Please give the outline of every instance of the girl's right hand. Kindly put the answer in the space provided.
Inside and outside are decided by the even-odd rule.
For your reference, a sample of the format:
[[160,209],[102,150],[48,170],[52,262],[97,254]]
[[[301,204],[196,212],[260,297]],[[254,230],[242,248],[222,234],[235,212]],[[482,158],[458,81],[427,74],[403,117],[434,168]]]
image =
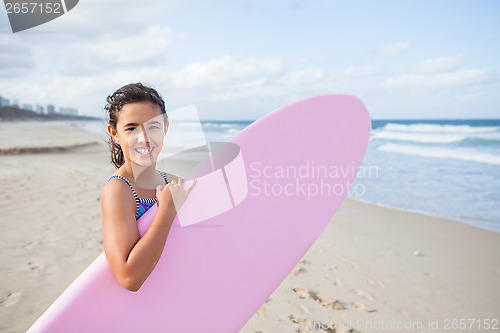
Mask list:
[[184,203],[187,197],[195,185],[197,181],[195,178],[188,187],[184,191],[183,186],[184,182],[182,178],[177,179],[179,180],[172,180],[167,184],[163,186],[158,186],[156,190],[157,204],[159,209],[161,207],[165,207],[168,209],[173,209],[177,212],[181,207]]

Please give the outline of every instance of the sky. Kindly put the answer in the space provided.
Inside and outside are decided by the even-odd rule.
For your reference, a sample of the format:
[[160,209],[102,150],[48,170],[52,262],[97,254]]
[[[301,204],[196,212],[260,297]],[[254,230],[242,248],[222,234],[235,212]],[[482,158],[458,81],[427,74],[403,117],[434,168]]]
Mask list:
[[168,111],[195,103],[202,120],[254,120],[283,105],[311,96],[325,94],[350,94],[362,100],[373,119],[500,118],[500,0],[454,1],[431,0],[358,1],[310,0],[306,1],[152,0],[145,2],[121,0],[81,0],[75,8],[59,18],[38,27],[12,34],[5,8],[0,8],[0,95],[11,100],[18,99],[21,104],[54,104],[58,107],[75,107],[84,115],[102,117],[106,97],[121,86],[131,82],[142,82],[156,88],[164,98]]

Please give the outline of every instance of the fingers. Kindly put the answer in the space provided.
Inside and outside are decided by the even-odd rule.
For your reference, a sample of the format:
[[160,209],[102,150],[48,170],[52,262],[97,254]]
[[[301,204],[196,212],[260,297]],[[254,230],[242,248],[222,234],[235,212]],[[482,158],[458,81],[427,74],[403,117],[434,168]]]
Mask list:
[[197,179],[194,179],[188,187],[187,186],[186,192],[189,194],[195,185],[197,181]]
[[163,185],[158,185],[156,188],[156,190],[157,192],[162,191],[165,186]]
[[177,178],[179,179],[174,179],[170,181],[171,186],[172,185],[176,185],[187,194],[192,190],[195,185],[197,181],[197,179],[194,179],[186,189],[187,190],[183,190],[184,186],[184,179],[181,177]]

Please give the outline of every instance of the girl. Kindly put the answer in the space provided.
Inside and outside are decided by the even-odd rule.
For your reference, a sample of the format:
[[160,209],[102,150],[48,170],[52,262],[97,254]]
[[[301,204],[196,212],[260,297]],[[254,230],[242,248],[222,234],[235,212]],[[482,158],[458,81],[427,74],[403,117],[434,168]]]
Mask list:
[[[156,170],[156,160],[163,147],[163,140],[169,125],[164,102],[157,91],[140,83],[125,85],[108,97],[105,108],[108,118],[109,145],[111,152],[111,162],[118,169],[102,190],[101,203],[105,254],[112,270],[121,285],[128,290],[137,291],[153,270],[161,255],[172,223],[177,211],[182,205],[195,184],[195,179],[184,191],[182,178]],[[141,239],[136,222],[155,202],[159,207],[148,230]]]

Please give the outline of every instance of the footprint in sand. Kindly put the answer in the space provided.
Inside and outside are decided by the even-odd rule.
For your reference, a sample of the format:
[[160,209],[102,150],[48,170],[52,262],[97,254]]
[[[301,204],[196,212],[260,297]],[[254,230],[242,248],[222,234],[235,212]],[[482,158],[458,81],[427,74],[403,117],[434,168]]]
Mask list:
[[358,267],[358,265],[352,261],[349,260],[345,258],[341,258],[342,260],[352,268],[357,269]]
[[43,270],[43,266],[41,266],[33,262],[28,262],[28,266],[30,266],[31,271],[35,272],[39,272],[39,271]]
[[345,306],[336,298],[334,298],[326,296],[321,296],[315,293],[313,295],[313,299],[320,303],[322,306],[328,309],[336,311],[339,310],[344,310]]
[[0,299],[0,307],[9,307],[21,301],[22,297],[22,293],[20,292],[11,292],[1,298]]
[[372,278],[366,280],[367,283],[372,285],[375,284],[379,286],[381,288],[385,288],[385,285],[381,282],[374,279],[370,279]]
[[305,299],[309,298],[309,292],[305,289],[298,287],[293,287],[292,289],[300,298]]
[[264,308],[263,310],[264,305],[262,306],[258,309],[256,313],[258,317],[259,316],[260,317],[265,315],[265,313]]
[[309,309],[305,306],[303,304],[299,304],[299,307],[300,311],[301,311],[306,314],[310,313],[309,312]]
[[22,247],[27,250],[30,250],[39,245],[41,242],[37,240],[33,241],[31,241],[24,245]]
[[338,333],[334,327],[329,327],[329,325],[321,322],[313,321],[309,319],[292,314],[288,316],[291,321],[292,327],[295,327],[295,332],[300,333],[307,333],[315,331],[317,331],[316,328],[320,328],[322,332],[334,333],[336,332]]
[[363,290],[359,289],[351,289],[351,291],[355,294],[364,298],[368,300],[372,300],[373,298],[374,297],[369,294],[365,293]]
[[306,318],[298,316],[292,314],[288,316],[291,321],[291,323],[295,328],[295,332],[302,333],[307,333],[312,331],[307,327],[312,327],[312,321]]
[[265,311],[264,308],[267,303],[271,301],[271,298],[268,298],[261,307],[257,310],[256,314],[259,316],[263,316],[265,315]]
[[336,272],[337,272],[337,267],[335,265],[331,264],[324,264],[324,268],[325,266],[329,271]]
[[353,303],[356,308],[361,311],[366,312],[375,312],[376,310],[372,308],[370,308],[365,304],[355,301]]
[[310,265],[310,262],[304,259],[301,259],[299,262],[299,264],[307,266],[308,265]]
[[296,266],[292,271],[291,273],[294,275],[298,275],[302,273],[304,273],[307,271],[304,268]]
[[315,301],[319,303],[324,307],[331,310],[344,310],[345,306],[336,298],[326,296],[322,296],[315,292],[311,291],[298,287],[291,288],[300,298],[305,299],[310,298]]
[[331,283],[336,286],[341,287],[343,286],[342,282],[338,279],[328,275],[327,274],[326,279],[327,279],[333,282]]

